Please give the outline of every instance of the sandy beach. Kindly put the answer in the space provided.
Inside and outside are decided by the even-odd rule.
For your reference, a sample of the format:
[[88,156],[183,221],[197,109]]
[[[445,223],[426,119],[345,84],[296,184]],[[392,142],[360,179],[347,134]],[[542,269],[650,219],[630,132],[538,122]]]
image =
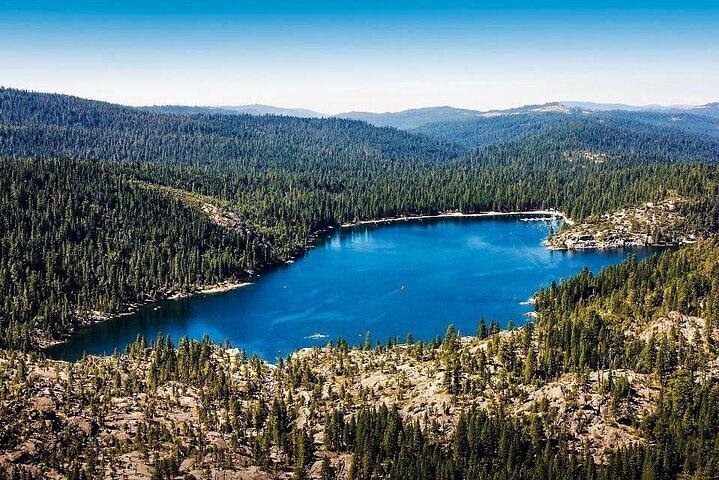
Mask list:
[[450,212],[442,213],[434,215],[420,215],[396,217],[367,220],[363,220],[352,222],[348,222],[341,225],[342,229],[343,228],[366,224],[388,223],[391,222],[417,220],[437,218],[475,217],[510,216],[542,215],[562,218],[567,224],[571,225],[575,223],[562,212],[557,210],[550,209],[548,210],[536,210],[509,212],[503,212],[493,211],[474,213]]

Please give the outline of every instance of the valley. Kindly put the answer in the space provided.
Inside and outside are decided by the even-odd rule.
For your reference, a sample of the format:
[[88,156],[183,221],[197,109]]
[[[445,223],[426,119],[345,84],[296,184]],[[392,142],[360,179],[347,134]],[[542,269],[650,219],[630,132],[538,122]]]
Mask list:
[[719,144],[714,117],[694,111],[617,111],[553,104],[535,105],[456,120],[424,123],[422,110],[401,130],[355,120],[176,108],[136,108],[68,96],[2,88],[0,96],[0,478],[250,478],[397,479],[518,478],[711,478],[717,460],[717,233],[719,229]]
[[548,251],[541,243],[552,225],[558,230],[560,223],[540,214],[520,216],[444,217],[364,224],[327,231],[314,241],[311,249],[290,264],[275,267],[247,279],[248,285],[221,295],[202,295],[146,305],[132,314],[81,328],[63,343],[44,351],[54,359],[78,360],[85,354],[110,354],[116,350],[121,352],[140,335],[152,339],[161,331],[176,343],[185,335],[199,340],[206,334],[217,344],[225,342],[271,363],[299,348],[325,345],[328,340],[340,337],[357,341],[368,331],[382,341],[412,332],[417,340],[429,341],[452,323],[462,332],[474,331],[479,317],[497,321],[504,328],[510,321],[517,325],[523,325],[532,309],[527,301],[538,288],[571,276],[587,266],[594,272],[634,255],[643,258],[660,250],[645,249],[574,253]]
[[235,0],[1,0],[0,5],[0,480],[719,480],[719,0],[618,2],[490,0],[241,1]]

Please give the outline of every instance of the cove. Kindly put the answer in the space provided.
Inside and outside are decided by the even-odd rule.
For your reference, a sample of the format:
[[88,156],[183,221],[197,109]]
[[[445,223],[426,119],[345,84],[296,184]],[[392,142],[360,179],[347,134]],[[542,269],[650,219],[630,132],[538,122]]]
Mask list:
[[506,325],[510,320],[519,326],[528,319],[524,314],[532,310],[527,301],[538,288],[577,274],[585,266],[595,273],[605,266],[618,263],[633,253],[641,257],[656,251],[651,249],[574,252],[549,252],[541,243],[551,227],[556,230],[561,225],[558,220],[499,216],[427,219],[363,225],[331,231],[317,239],[313,248],[292,264],[280,266],[250,280],[252,284],[229,292],[165,301],[143,307],[133,314],[82,328],[66,342],[47,348],[49,358],[74,360],[84,354],[111,354],[116,349],[121,352],[140,334],[152,341],[160,332],[171,337],[175,343],[183,336],[200,339],[205,333],[216,342],[227,342],[272,362],[298,348],[326,344],[328,340],[343,337],[351,344],[362,343],[366,331],[384,343],[388,337],[404,339],[409,331],[417,339],[427,340],[444,332],[449,324],[453,324],[464,334],[475,334],[480,316]]

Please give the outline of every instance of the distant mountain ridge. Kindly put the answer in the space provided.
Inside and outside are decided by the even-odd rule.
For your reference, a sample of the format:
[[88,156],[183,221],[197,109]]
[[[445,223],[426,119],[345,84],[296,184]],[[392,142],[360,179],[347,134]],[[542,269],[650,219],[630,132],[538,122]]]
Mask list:
[[258,116],[265,115],[272,115],[308,118],[338,118],[363,121],[378,127],[391,127],[403,130],[415,130],[432,124],[441,123],[463,122],[486,118],[526,114],[577,114],[595,112],[669,113],[700,115],[719,119],[719,101],[696,106],[688,105],[664,105],[654,104],[641,106],[619,103],[604,103],[577,101],[560,101],[541,104],[534,104],[506,109],[496,109],[484,111],[446,106],[415,108],[401,111],[380,113],[361,111],[352,111],[329,115],[309,109],[297,108],[285,108],[259,104],[232,106],[186,106],[178,105],[137,107],[143,110],[156,113],[195,114],[220,114],[229,115],[246,114]]
[[[500,143],[522,139],[535,135],[560,135],[550,142],[556,145],[568,139],[589,141],[583,148],[616,149],[622,150],[628,148],[637,150],[640,143],[653,150],[670,151],[682,150],[681,145],[692,143],[691,151],[704,151],[703,160],[716,162],[717,145],[719,141],[719,118],[712,116],[693,113],[672,112],[628,111],[622,110],[602,111],[556,106],[545,106],[518,113],[503,112],[460,122],[434,122],[407,131],[442,141],[448,142],[468,148],[483,148]],[[614,138],[612,142],[605,142],[609,138]]]
[[265,114],[277,115],[296,116],[310,118],[322,118],[332,116],[323,113],[308,109],[300,108],[289,108],[277,107],[261,104],[250,104],[252,105],[228,106],[224,106],[223,108],[244,113],[256,115],[267,115]]
[[355,111],[337,114],[335,117],[364,121],[379,127],[389,126],[401,129],[413,129],[425,124],[446,121],[457,121],[478,118],[484,115],[484,112],[468,109],[464,109],[447,106],[441,106],[439,107],[428,107],[412,109],[396,112],[389,112],[379,113]]
[[227,106],[190,106],[176,105],[148,106],[138,107],[139,109],[155,113],[198,114],[222,114],[227,115],[246,114],[259,116],[264,115],[290,116],[304,118],[325,118],[331,116],[322,113],[307,109],[299,108],[286,108],[260,104],[251,104],[249,105]]
[[659,111],[688,110],[696,107],[692,105],[662,105],[658,104],[640,105],[635,105],[620,103],[604,103],[581,101],[560,101],[559,103],[572,107],[590,109],[588,110],[605,111],[619,110],[630,111]]
[[686,105],[673,105],[669,106],[655,105],[636,106],[617,103],[604,103],[568,101],[542,103],[506,109],[497,109],[485,111],[457,108],[447,106],[419,108],[395,112],[376,113],[368,112],[350,112],[337,114],[336,117],[365,121],[376,126],[388,126],[406,130],[415,130],[432,124],[473,121],[486,118],[528,114],[577,114],[599,112],[670,113],[700,115],[719,119],[719,102],[696,106]]
[[680,113],[687,113],[706,116],[719,117],[719,102],[712,102],[701,105],[663,105],[653,104],[640,106],[617,103],[602,103],[570,101],[558,102],[568,106],[597,111],[622,111],[645,112]]
[[712,102],[706,104],[694,107],[690,109],[690,113],[692,113],[719,118],[719,102]]

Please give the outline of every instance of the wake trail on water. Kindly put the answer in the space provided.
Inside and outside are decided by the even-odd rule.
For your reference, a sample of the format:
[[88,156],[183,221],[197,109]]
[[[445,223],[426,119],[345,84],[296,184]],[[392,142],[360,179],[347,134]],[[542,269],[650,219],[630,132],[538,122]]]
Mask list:
[[[398,288],[377,296],[369,301],[362,303],[366,306],[370,306],[375,304],[399,293],[406,289],[406,285],[403,284]],[[318,332],[308,336],[303,337],[306,339],[317,340],[329,338],[329,335],[322,333]],[[365,334],[362,333],[357,334],[361,337]]]
[[[525,249],[528,249],[532,248],[519,236],[515,235],[515,234],[511,232],[508,234],[518,240]],[[542,265],[537,259],[532,256],[528,256],[529,263],[534,267],[542,267]]]

